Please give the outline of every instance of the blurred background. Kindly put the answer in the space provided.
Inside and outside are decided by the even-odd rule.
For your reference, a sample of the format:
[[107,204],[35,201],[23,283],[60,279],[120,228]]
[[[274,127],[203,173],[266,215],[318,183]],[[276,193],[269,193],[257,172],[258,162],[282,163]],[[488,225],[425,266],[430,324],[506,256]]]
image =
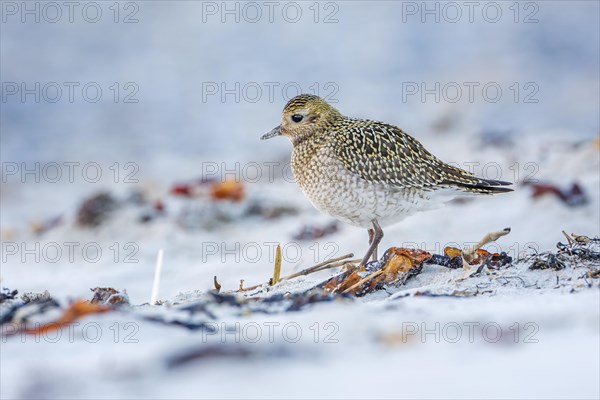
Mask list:
[[[262,142],[260,136],[279,124],[284,103],[299,93],[318,94],[348,116],[380,120],[400,126],[440,158],[485,177],[515,182],[515,193],[450,205],[444,209],[412,217],[386,231],[383,247],[409,245],[440,253],[448,243],[460,247],[490,231],[510,226],[514,230],[497,245],[515,258],[529,251],[554,250],[564,230],[593,237],[600,234],[600,74],[600,3],[595,1],[427,2],[368,1],[226,2],[196,1],[1,2],[0,49],[0,146],[2,165],[0,224],[3,246],[1,285],[21,292],[49,290],[56,299],[89,298],[89,287],[106,286],[127,289],[132,305],[148,302],[157,250],[166,250],[160,300],[190,302],[212,287],[215,274],[225,289],[237,289],[241,277],[251,284],[263,282],[272,272],[273,243],[297,243],[302,255],[284,254],[284,269],[291,272],[348,252],[363,253],[367,232],[333,222],[313,209],[289,176],[290,143],[282,138]],[[570,303],[576,314],[556,299],[541,319],[551,327],[573,325],[569,342],[582,342],[578,352],[563,351],[577,363],[598,333],[589,297]],[[67,394],[48,378],[25,384],[26,363],[4,372],[4,394],[22,398],[37,397],[46,390],[59,397]],[[160,395],[152,374],[139,378],[140,388],[116,377],[110,390],[78,388],[78,395]],[[347,308],[339,318],[346,343],[362,343],[364,332],[357,321],[371,314],[368,305],[356,314]],[[99,351],[96,366],[117,366],[129,372],[154,360],[153,355],[118,353],[103,358]],[[524,310],[519,318],[530,321],[547,303],[518,298],[499,311],[509,323],[516,308]],[[98,243],[105,255],[92,263],[77,251],[74,261],[67,258],[64,242]],[[539,397],[569,394],[568,387],[551,382],[540,371],[530,393]],[[42,252],[38,259],[22,254],[36,244],[59,243],[64,253],[57,262]],[[74,348],[52,348],[65,371],[82,364]],[[563,330],[533,352],[538,365],[563,342]],[[142,326],[142,338],[163,350],[169,347],[157,327]],[[424,308],[434,320],[453,308],[426,303],[408,311],[418,320]],[[215,189],[202,186],[211,179],[222,181],[231,175],[241,185]],[[496,310],[488,301],[456,317],[466,321],[482,310]],[[11,341],[4,362],[17,360],[25,350]],[[297,386],[298,393],[326,393],[326,381],[310,387]],[[292,378],[311,369],[303,363],[281,373]],[[507,398],[523,394],[511,385],[495,390]],[[239,378],[251,384],[259,379],[241,368]],[[242,251],[250,243],[259,243],[260,256]],[[431,368],[416,352],[411,365]],[[254,180],[253,170],[244,171],[246,165],[258,165],[260,179]],[[513,358],[500,359],[507,372],[515,366]],[[491,364],[479,365],[477,360],[471,369],[484,372]],[[316,369],[312,377],[318,382],[327,373]],[[579,372],[597,373],[582,361]],[[594,391],[589,384],[578,393],[584,397]],[[438,372],[445,375],[448,369],[441,359]],[[36,348],[28,345],[29,357],[36,358]],[[433,397],[450,393],[428,389]],[[178,332],[183,343],[195,339]],[[404,362],[404,356],[394,353],[395,363]],[[432,386],[422,377],[415,378],[425,387]],[[398,394],[391,385],[381,393]],[[267,163],[276,163],[271,177]],[[464,359],[457,351],[449,359]],[[220,375],[217,368],[205,376]],[[244,395],[231,389],[231,396]]]
[[[99,162],[105,169],[114,162],[137,164],[136,177],[147,183],[200,176],[205,162],[279,161],[287,158],[291,147],[285,140],[259,141],[259,136],[279,123],[281,110],[288,99],[302,92],[318,94],[332,102],[347,115],[393,122],[421,140],[440,158],[461,164],[474,160],[473,153],[461,160],[443,145],[435,147],[434,142],[450,137],[450,141],[474,134],[493,140],[522,140],[525,135],[541,143],[547,134],[574,140],[594,139],[599,133],[598,24],[598,2],[562,1],[469,4],[436,2],[281,2],[267,5],[257,2],[162,1],[78,3],[68,7],[42,2],[3,2],[2,47],[1,160],[18,163]],[[51,191],[34,207],[27,207],[27,213],[45,214],[56,208],[47,200],[65,201],[57,189]],[[13,208],[2,216],[4,224],[19,221],[25,216]],[[3,212],[11,205],[10,185],[3,185]],[[18,174],[5,176],[2,183],[19,185]],[[91,190],[68,182],[67,190]]]
[[[4,2],[2,30],[2,160],[56,160],[116,158],[139,162],[147,175],[161,172],[163,158],[206,159],[218,154],[238,158],[269,159],[288,150],[287,143],[259,143],[258,136],[277,124],[284,103],[299,92],[316,93],[333,101],[345,114],[394,122],[421,139],[431,134],[434,121],[447,114],[461,121],[462,126],[448,134],[461,135],[465,129],[496,130],[512,135],[534,135],[551,130],[584,138],[598,135],[598,2],[564,1],[497,3],[480,2],[467,7],[461,3],[372,1],[277,3],[268,7],[259,2],[145,2],[98,3],[97,8],[81,3],[75,8],[48,6],[42,2],[27,4]],[[10,82],[25,83],[28,89],[54,82],[62,89],[62,97],[54,102],[56,89],[49,85],[37,102],[34,95],[11,94]],[[421,82],[430,90],[437,84],[457,83],[463,92],[461,97],[451,84],[442,95],[429,94],[422,102]],[[496,83],[503,93],[497,97],[494,86],[481,93],[487,83]],[[95,83],[103,92],[96,97],[96,85],[88,87],[89,95],[82,94],[87,83]],[[74,82],[72,102],[66,82]],[[471,100],[466,82],[475,83]],[[24,7],[40,11],[28,14]]]

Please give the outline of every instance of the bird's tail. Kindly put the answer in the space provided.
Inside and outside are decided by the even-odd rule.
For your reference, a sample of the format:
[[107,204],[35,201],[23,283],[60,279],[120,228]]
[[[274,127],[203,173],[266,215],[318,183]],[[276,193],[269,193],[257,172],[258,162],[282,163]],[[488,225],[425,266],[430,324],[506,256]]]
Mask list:
[[469,184],[461,183],[457,182],[453,183],[453,185],[467,192],[482,194],[491,194],[504,193],[513,191],[514,190],[503,186],[511,185],[512,183],[503,181],[491,180],[483,179],[479,177],[477,183]]
[[481,194],[493,194],[510,192],[514,190],[503,186],[513,185],[510,182],[480,178],[468,172],[458,168],[453,167],[449,165],[445,165],[445,178],[440,184],[458,188],[466,192]]

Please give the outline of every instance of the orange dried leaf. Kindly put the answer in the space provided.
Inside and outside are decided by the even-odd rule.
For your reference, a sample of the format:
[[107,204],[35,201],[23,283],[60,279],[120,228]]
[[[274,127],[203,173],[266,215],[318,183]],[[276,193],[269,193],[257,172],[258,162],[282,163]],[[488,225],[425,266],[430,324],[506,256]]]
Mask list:
[[484,249],[477,249],[476,252],[475,257],[471,260],[469,264],[472,265],[476,265],[484,263],[487,259],[493,256],[493,254]]
[[326,292],[335,293],[341,293],[348,288],[359,282],[362,279],[357,270],[355,270],[349,273],[344,273],[334,277],[330,279],[324,284],[323,288]]
[[460,249],[448,246],[444,248],[444,254],[447,256],[452,258],[457,257],[462,257],[462,252]]
[[102,305],[90,303],[84,300],[80,300],[73,303],[66,309],[61,317],[56,321],[45,324],[33,329],[24,329],[25,333],[32,334],[42,334],[56,330],[77,320],[78,319],[90,314],[101,313],[106,312],[111,310],[111,308]]
[[418,249],[413,249],[393,247],[387,250],[386,254],[388,261],[384,266],[384,268],[386,275],[392,275],[395,277],[400,272],[407,272],[416,267],[419,267],[423,262],[431,257],[431,254],[425,251]]
[[431,254],[423,250],[392,247],[386,251],[382,259],[386,263],[379,269],[371,272],[369,275],[363,276],[356,271],[351,274],[345,275],[342,281],[337,277],[327,282],[325,286],[326,290],[330,290],[336,293],[349,293],[358,296],[364,295],[380,288],[385,284],[403,284],[411,276],[417,273],[425,260],[430,258]]
[[226,180],[223,182],[218,182],[214,183],[211,187],[211,197],[215,200],[220,200],[227,199],[232,200],[238,202],[244,199],[245,195],[245,192],[243,184],[234,180]]

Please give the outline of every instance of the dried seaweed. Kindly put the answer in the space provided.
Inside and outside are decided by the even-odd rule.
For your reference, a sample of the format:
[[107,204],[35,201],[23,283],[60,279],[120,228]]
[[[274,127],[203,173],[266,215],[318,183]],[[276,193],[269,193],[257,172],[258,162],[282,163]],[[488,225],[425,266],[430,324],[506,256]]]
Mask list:
[[386,285],[393,285],[398,286],[402,285],[411,277],[416,275],[421,272],[422,266],[425,260],[431,258],[431,254],[422,250],[392,247],[386,251],[380,260],[370,262],[365,266],[364,270],[354,269],[341,274],[328,280],[320,285],[325,291],[336,294],[341,293],[349,293],[358,296],[362,296],[371,292],[382,288]]
[[426,297],[454,297],[452,298],[460,297],[460,298],[477,296],[480,292],[476,289],[477,290],[455,290],[451,293],[435,293],[428,290],[422,291],[416,291],[413,295],[417,297],[421,296]]
[[0,303],[2,303],[6,301],[7,300],[11,300],[15,299],[18,293],[18,290],[11,290],[7,288],[2,288],[2,291],[0,291]]
[[46,312],[46,311],[55,309],[59,307],[59,305],[53,298],[48,300],[44,300],[21,303],[11,305],[9,309],[2,314],[0,318],[0,325],[10,323],[22,323],[27,321],[34,316],[40,315]]
[[129,305],[129,298],[125,290],[120,292],[113,288],[103,288],[98,287],[90,289],[94,294],[94,295],[91,301],[92,304],[99,304],[108,306],[125,305]]
[[549,195],[553,195],[561,200],[566,205],[572,207],[580,206],[585,204],[588,202],[588,198],[580,184],[576,182],[572,183],[568,188],[561,188],[556,185],[550,183],[524,182],[532,187],[532,197],[537,198]]
[[217,304],[226,304],[232,306],[239,307],[246,303],[246,299],[244,297],[238,296],[234,294],[221,293],[209,292],[209,296],[211,296],[213,301]]
[[353,296],[342,294],[343,295],[332,294],[322,290],[314,289],[301,293],[289,296],[286,300],[291,300],[291,304],[284,310],[288,312],[295,311],[299,311],[305,307],[305,306],[323,302],[335,301],[343,298],[344,299],[350,298]]
[[152,322],[171,326],[182,327],[187,329],[191,331],[196,331],[201,330],[208,333],[216,332],[216,328],[211,324],[206,323],[208,322],[192,322],[183,320],[161,317],[163,316],[143,316],[142,319]]
[[166,367],[170,369],[185,366],[190,363],[202,360],[229,358],[238,359],[242,358],[243,359],[248,358],[254,354],[249,348],[239,345],[235,346],[231,345],[215,345],[207,346],[205,345],[173,355],[166,360]]
[[259,216],[265,219],[274,219],[289,215],[296,215],[300,212],[297,208],[287,205],[274,205],[266,204],[258,200],[252,200],[245,214],[247,216]]
[[[266,349],[253,347],[243,344],[230,344],[220,343],[208,345],[205,344],[180,351],[168,357],[165,361],[165,365],[167,369],[171,369],[185,367],[190,363],[205,362],[210,363],[220,359],[232,359],[237,361],[248,360],[279,358],[291,357],[290,349],[282,346],[270,346]],[[296,357],[305,353],[295,353]]]
[[105,221],[109,214],[117,208],[117,201],[108,193],[99,193],[85,200],[81,205],[77,214],[77,223],[83,227],[94,227],[98,226]]
[[595,279],[600,278],[600,269],[593,269],[589,271],[588,271],[586,275],[588,278]]
[[27,292],[21,295],[21,299],[22,299],[24,303],[44,303],[49,301],[53,301],[53,300],[50,294],[46,289],[44,292],[39,293],[31,292]]
[[[44,334],[58,330],[89,314],[103,313],[111,310],[108,307],[80,300],[74,302],[67,307],[59,318],[53,321],[41,325],[37,324],[33,327],[27,324],[27,319],[34,315],[39,315],[45,313],[48,309],[52,309],[58,307],[57,303],[53,301],[48,301],[40,303],[31,302],[23,304],[17,307],[15,311],[2,318],[2,323],[13,322],[19,324],[19,329],[14,331],[9,332],[4,336],[12,336],[18,333],[22,333],[35,335]],[[28,315],[19,319],[15,318],[18,310],[21,315],[25,314],[23,308],[27,308]]]
[[579,267],[587,267],[591,269],[600,265],[600,238],[590,238],[586,236],[573,234],[567,235],[563,230],[563,233],[567,239],[567,243],[557,242],[557,252],[549,252],[535,253],[518,260],[530,264],[529,270],[552,270],[556,271],[564,269],[568,267],[574,268]]
[[452,269],[458,269],[463,267],[463,262],[461,256],[449,257],[451,256],[445,255],[433,254],[429,259],[425,260],[425,264],[432,264],[441,266],[446,267]]

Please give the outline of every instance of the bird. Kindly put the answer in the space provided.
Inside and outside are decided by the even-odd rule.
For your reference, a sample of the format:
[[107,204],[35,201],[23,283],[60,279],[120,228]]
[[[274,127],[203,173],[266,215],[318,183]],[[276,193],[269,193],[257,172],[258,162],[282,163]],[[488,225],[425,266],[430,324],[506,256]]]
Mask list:
[[310,94],[301,94],[290,99],[284,107],[280,124],[260,138],[264,140],[279,136],[287,137],[292,142],[291,168],[296,182],[314,207],[321,212],[351,225],[368,229],[369,247],[359,266],[365,266],[370,259],[377,260],[377,248],[384,235],[382,227],[394,224],[415,213],[437,208],[457,196],[473,194],[493,194],[511,192],[510,182],[480,178],[472,173],[445,163],[430,153],[419,141],[396,126],[387,123],[366,119],[347,117],[320,97]]

